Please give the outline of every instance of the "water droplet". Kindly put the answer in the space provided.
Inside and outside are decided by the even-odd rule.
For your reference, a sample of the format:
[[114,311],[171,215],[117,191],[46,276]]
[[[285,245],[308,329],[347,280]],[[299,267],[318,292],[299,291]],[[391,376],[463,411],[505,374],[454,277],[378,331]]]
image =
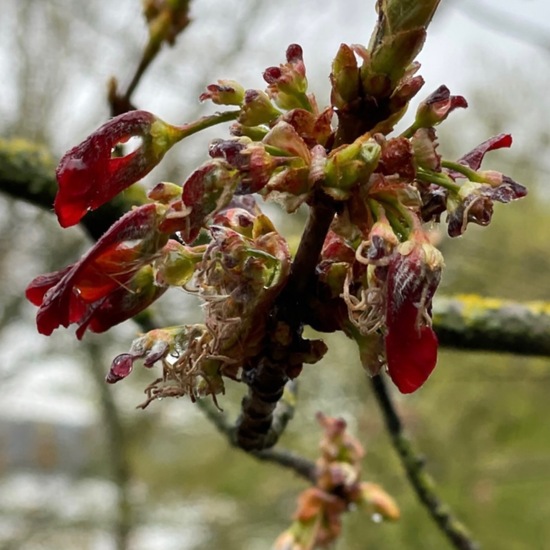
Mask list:
[[371,519],[374,523],[378,523],[378,524],[383,522],[383,516],[379,513],[373,513],[371,517]]

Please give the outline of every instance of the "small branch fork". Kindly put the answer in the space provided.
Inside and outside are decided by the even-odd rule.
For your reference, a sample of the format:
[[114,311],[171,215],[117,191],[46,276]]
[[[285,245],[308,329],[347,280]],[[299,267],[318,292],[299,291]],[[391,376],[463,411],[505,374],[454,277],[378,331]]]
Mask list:
[[[246,452],[261,461],[274,463],[293,471],[299,476],[315,485],[317,478],[317,471],[315,463],[289,450],[278,448],[276,449],[250,450]],[[222,412],[208,399],[201,399],[197,401],[197,405],[203,412],[207,418],[229,442],[232,446],[245,450],[238,443],[235,436],[236,428]],[[293,414],[294,409],[292,403],[295,399],[296,382],[290,382],[286,390],[289,394],[289,399],[280,401],[273,420],[274,429],[279,433],[283,431]]]

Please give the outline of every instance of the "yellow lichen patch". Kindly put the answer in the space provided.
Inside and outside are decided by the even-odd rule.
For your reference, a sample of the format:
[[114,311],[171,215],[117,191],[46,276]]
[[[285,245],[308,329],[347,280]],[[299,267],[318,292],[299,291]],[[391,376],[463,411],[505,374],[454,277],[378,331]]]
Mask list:
[[19,162],[18,158],[22,156],[26,158],[30,155],[34,155],[39,164],[46,166],[55,166],[53,158],[49,152],[45,147],[21,138],[7,139],[0,138],[0,156],[11,162],[17,163]]
[[466,317],[472,316],[512,307],[519,307],[525,309],[534,315],[550,315],[550,302],[541,301],[519,302],[496,298],[484,297],[474,294],[461,294],[453,297],[452,299],[457,301],[462,307],[462,314]]

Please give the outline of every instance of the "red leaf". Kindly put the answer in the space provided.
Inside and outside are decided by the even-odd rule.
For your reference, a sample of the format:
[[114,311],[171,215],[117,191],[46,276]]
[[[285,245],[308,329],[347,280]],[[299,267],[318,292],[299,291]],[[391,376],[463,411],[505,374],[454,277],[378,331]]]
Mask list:
[[77,334],[80,338],[88,324],[93,331],[102,331],[134,315],[137,311],[136,300],[143,304],[144,297],[131,288],[134,278],[140,269],[152,261],[169,237],[157,231],[162,218],[155,204],[147,204],[128,213],[116,222],[78,262],[57,272],[39,276],[30,283],[26,291],[27,298],[40,308],[37,314],[37,326],[40,333],[48,335],[61,325],[67,327],[74,322],[82,327]]
[[478,170],[480,167],[484,157],[487,152],[503,148],[509,148],[512,143],[512,135],[503,133],[493,137],[480,144],[473,149],[458,160],[459,163],[467,166],[473,170]]
[[387,330],[385,340],[387,366],[389,375],[402,393],[411,393],[423,385],[435,367],[437,360],[438,341],[428,319],[431,309],[431,301],[439,282],[443,261],[439,252],[426,241],[426,237],[420,232],[415,235],[416,239],[400,244],[387,269],[386,323]]
[[[151,128],[155,122],[165,124],[150,113],[143,111],[131,111],[114,118],[102,126],[79,145],[68,151],[61,160],[56,171],[59,187],[54,206],[60,224],[65,228],[78,223],[88,210],[97,208],[146,175],[160,160],[170,145],[167,141],[164,147],[156,147],[151,134]],[[142,144],[138,149],[123,157],[112,157],[112,150],[118,144],[132,137],[142,137]]]
[[438,343],[437,337],[431,327],[425,326],[417,328],[418,310],[410,300],[403,304],[397,317],[388,330],[385,340],[386,348],[386,355],[389,375],[395,384],[402,393],[412,393],[422,386],[436,366]]

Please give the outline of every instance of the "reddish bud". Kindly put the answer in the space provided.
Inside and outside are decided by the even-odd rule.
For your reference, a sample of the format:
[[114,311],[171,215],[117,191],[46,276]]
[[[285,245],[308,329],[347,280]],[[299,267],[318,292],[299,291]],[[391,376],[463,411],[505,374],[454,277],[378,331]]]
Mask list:
[[240,180],[238,171],[221,159],[215,159],[200,167],[191,174],[183,185],[182,202],[189,210],[182,212],[181,235],[185,242],[192,243],[197,237],[201,229],[205,226],[207,219],[227,205],[230,201]]
[[268,94],[280,108],[287,110],[295,108],[305,108],[311,111],[311,106],[306,94],[308,83],[307,83],[305,67],[303,60],[303,55],[302,48],[296,44],[292,44],[287,49],[286,53],[287,63],[283,64],[278,67],[269,67],[263,74],[264,79],[268,84]]
[[411,144],[408,139],[401,137],[397,137],[387,140],[379,140],[381,147],[380,159],[377,167],[377,171],[386,176],[396,175],[403,179],[410,180],[414,179],[416,173],[413,158],[413,152]]
[[442,85],[425,100],[419,106],[416,115],[415,128],[427,128],[432,127],[444,121],[452,111],[458,108],[465,108],[469,105],[463,96],[452,96],[449,90],[446,86]]
[[238,82],[231,80],[218,80],[218,84],[211,84],[207,86],[207,91],[203,93],[199,96],[200,101],[210,100],[217,105],[241,105],[244,99],[245,90]]

